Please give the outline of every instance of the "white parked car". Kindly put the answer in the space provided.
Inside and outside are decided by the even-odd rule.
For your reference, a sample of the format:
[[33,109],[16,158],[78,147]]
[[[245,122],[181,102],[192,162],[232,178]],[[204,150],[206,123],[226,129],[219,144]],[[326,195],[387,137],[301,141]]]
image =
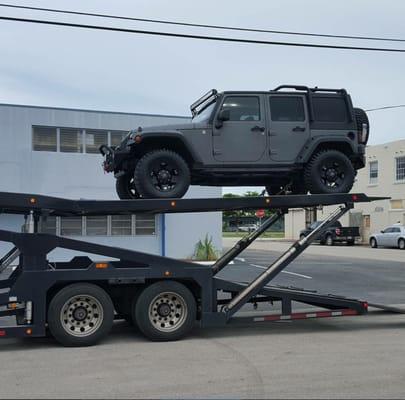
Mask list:
[[242,225],[238,227],[239,231],[244,232],[252,232],[257,229],[258,226],[255,224],[248,224],[246,225]]
[[397,224],[389,227],[381,231],[370,236],[369,242],[371,247],[376,249],[378,246],[391,247],[396,247],[402,250],[405,250],[405,226]]

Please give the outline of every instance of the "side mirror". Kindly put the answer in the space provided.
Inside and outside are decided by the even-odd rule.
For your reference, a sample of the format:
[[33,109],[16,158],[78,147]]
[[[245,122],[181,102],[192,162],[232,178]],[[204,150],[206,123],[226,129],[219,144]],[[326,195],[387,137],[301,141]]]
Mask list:
[[384,233],[384,230],[379,231],[382,233]]
[[230,110],[228,109],[224,109],[220,111],[217,117],[216,126],[217,129],[221,128],[223,126],[223,122],[226,121],[230,120]]

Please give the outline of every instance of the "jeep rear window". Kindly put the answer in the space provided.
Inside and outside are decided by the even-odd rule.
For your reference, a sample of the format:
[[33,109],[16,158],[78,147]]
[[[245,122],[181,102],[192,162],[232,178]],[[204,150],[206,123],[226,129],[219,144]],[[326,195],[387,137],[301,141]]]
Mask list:
[[345,101],[343,97],[334,97],[318,96],[314,96],[312,99],[314,118],[315,121],[328,122],[345,122],[348,120],[347,109]]
[[272,121],[305,121],[305,115],[303,101],[301,97],[291,96],[270,96],[270,107],[271,117]]
[[230,121],[260,121],[260,105],[258,97],[248,96],[229,96],[226,97],[222,106],[223,111],[225,109],[230,110]]

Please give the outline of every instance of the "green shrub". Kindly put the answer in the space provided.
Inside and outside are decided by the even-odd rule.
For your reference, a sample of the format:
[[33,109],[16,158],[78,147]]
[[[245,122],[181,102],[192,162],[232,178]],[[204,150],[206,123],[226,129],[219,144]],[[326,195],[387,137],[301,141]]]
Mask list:
[[212,243],[212,237],[208,237],[208,233],[203,240],[199,240],[196,245],[194,254],[193,259],[199,261],[213,261],[217,259],[218,255],[218,251],[217,251]]

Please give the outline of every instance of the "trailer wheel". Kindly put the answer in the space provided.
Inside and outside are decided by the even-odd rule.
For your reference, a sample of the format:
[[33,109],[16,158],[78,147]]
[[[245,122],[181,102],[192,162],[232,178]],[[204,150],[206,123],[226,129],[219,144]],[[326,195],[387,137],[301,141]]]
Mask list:
[[90,346],[95,344],[108,334],[113,324],[114,314],[114,309],[112,301],[108,294],[100,287],[92,284],[80,283],[76,283],[65,287],[56,294],[51,301],[48,310],[48,322],[49,328],[52,334],[58,342],[65,346]]
[[188,288],[179,282],[171,281],[160,281],[149,286],[143,290],[133,307],[133,316],[141,332],[148,338],[153,341],[168,341],[177,340],[185,336],[192,328],[196,319],[196,302],[193,295]]

